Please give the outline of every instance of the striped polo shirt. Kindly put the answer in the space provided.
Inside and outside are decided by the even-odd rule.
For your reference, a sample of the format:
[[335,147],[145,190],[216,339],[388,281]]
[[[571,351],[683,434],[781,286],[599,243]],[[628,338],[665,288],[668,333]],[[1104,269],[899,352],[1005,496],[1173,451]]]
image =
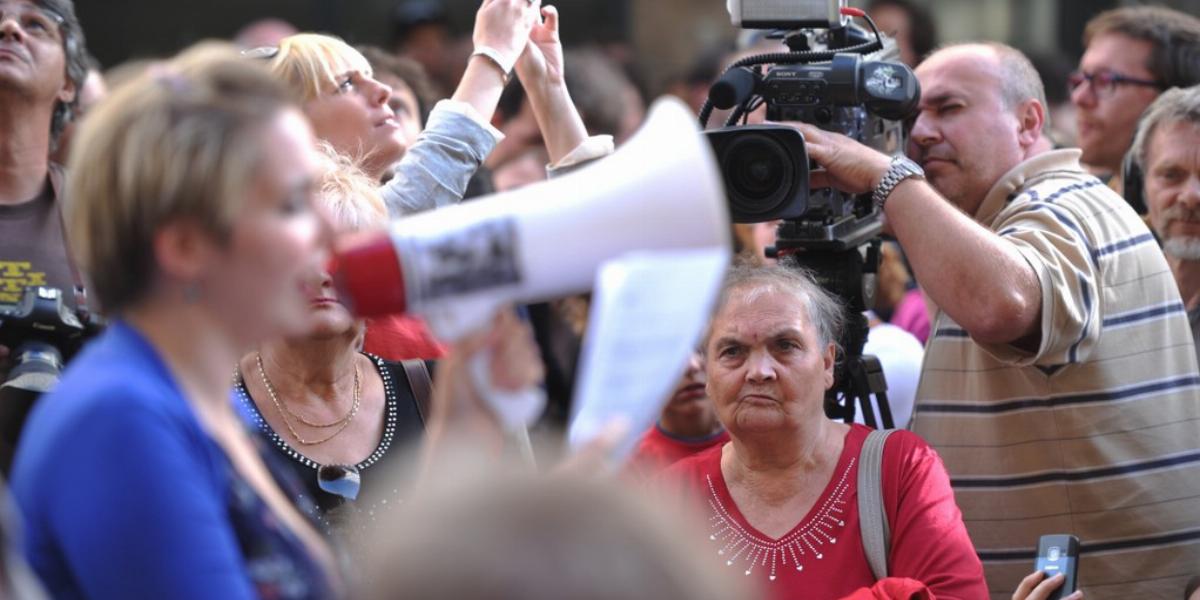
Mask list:
[[1008,598],[1022,577],[1033,571],[1037,540],[1042,534],[1072,533],[1081,539],[1080,581],[1089,600],[1112,598],[1180,598],[1187,578],[1200,572],[1200,377],[1187,315],[1167,262],[1147,227],[1123,199],[1079,167],[1079,150],[1059,150],[1028,159],[1001,178],[986,197],[974,218],[1014,245],[1036,271],[1042,288],[1041,343],[1035,353],[976,341],[944,313],[937,314],[923,365],[912,428],[938,450],[948,470],[967,526],[978,551],[994,598]]

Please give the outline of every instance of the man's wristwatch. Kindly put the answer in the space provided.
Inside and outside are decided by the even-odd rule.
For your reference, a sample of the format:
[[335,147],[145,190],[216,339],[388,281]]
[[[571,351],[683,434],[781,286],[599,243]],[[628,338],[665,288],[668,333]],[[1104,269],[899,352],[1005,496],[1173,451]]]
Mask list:
[[891,160],[890,167],[873,191],[872,200],[874,206],[882,210],[885,202],[896,186],[906,179],[913,177],[924,179],[925,175],[923,169],[913,161],[902,155],[897,155]]

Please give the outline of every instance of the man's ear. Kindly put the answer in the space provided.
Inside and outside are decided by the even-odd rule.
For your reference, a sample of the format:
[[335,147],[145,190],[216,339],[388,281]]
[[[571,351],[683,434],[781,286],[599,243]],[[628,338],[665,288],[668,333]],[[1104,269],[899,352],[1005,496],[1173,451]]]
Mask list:
[[1031,98],[1021,103],[1017,108],[1016,114],[1018,121],[1018,139],[1021,147],[1027,149],[1037,143],[1041,135],[1046,122],[1046,108],[1039,100]]
[[212,235],[193,220],[180,219],[172,222],[160,228],[154,236],[152,245],[159,271],[168,279],[186,282],[194,282],[201,278],[209,268],[216,251],[215,241]]
[[76,85],[64,66],[64,84],[56,95],[57,99],[65,104],[68,104],[75,100],[78,90]]

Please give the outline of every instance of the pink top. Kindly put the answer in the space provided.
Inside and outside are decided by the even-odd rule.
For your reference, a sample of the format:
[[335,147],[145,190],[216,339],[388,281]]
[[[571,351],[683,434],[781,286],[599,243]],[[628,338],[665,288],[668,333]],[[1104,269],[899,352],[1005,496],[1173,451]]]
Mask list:
[[926,305],[920,289],[913,289],[906,293],[896,307],[891,319],[891,323],[907,331],[916,337],[923,345],[927,343],[930,334],[931,324]]

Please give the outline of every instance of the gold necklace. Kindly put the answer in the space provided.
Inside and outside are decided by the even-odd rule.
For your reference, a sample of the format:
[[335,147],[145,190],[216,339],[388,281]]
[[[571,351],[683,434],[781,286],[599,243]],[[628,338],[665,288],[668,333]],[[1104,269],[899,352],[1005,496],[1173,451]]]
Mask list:
[[[284,403],[278,407],[280,411],[307,426],[314,428],[328,428],[337,426],[342,424],[352,417],[354,411],[353,404],[350,411],[342,417],[331,422],[322,424],[313,422],[308,420],[301,415],[293,411]],[[265,385],[274,399],[275,392],[273,387],[270,382],[266,377],[260,353],[256,353],[256,360]],[[358,375],[356,366],[356,377]],[[357,378],[355,385],[357,387]]]
[[[356,361],[353,397],[353,402],[349,411],[344,417],[326,425],[311,424],[298,415],[289,410],[279,399],[277,394],[266,373],[260,353],[256,353],[256,361],[260,376],[273,403],[279,411],[286,427],[294,439],[302,445],[317,445],[328,441],[342,432],[350,423],[360,408],[361,398],[361,377],[359,368]],[[288,417],[289,413],[303,423],[311,427],[324,428],[337,426],[337,429],[327,436],[321,439],[307,440],[301,437],[292,424]]]

